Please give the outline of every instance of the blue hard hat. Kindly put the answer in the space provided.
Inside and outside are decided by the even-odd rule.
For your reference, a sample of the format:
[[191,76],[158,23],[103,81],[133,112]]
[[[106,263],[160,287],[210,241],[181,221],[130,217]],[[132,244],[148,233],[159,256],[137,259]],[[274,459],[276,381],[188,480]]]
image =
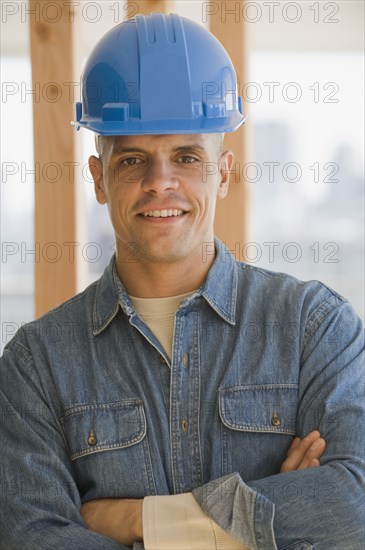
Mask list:
[[245,120],[242,110],[242,100],[237,95],[236,73],[227,52],[218,40],[200,25],[176,14],[165,15],[160,13],[154,13],[148,16],[139,15],[118,25],[105,34],[93,50],[88,60],[81,79],[82,101],[76,104],[76,121],[71,123],[78,129],[83,127],[102,135],[205,133],[234,132]]

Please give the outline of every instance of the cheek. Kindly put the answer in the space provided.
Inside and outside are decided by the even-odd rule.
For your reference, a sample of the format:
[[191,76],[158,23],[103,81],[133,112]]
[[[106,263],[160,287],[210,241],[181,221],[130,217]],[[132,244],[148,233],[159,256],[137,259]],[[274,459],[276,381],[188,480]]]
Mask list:
[[125,193],[123,189],[123,182],[118,183],[117,177],[112,174],[110,174],[108,178],[108,182],[106,187],[105,192],[107,199],[108,207],[110,214],[114,218],[122,213],[123,209],[123,204],[125,204],[125,200],[123,200]]
[[198,198],[196,207],[197,209],[197,218],[198,222],[202,225],[206,225],[211,223],[214,218],[215,210],[215,204],[216,202],[215,197],[210,194],[208,194]]
[[125,214],[123,206],[123,203],[119,200],[112,200],[110,204],[109,205],[109,212],[113,222],[116,223],[120,225],[120,223],[124,223],[125,218]]
[[217,199],[218,187],[218,183],[216,179],[212,178],[206,182],[205,187],[202,193],[202,195],[199,201],[204,217],[210,217],[214,216],[215,207]]

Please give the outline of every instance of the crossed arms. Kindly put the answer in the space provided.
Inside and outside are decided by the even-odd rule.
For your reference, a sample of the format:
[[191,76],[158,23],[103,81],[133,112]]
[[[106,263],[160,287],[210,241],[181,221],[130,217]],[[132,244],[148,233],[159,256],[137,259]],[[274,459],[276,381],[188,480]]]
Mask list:
[[[142,511],[143,499],[100,499],[82,504],[80,512],[88,529],[117,541],[127,546],[132,546],[134,542],[143,541]],[[281,472],[286,472],[317,467],[320,465],[319,459],[325,448],[325,442],[318,431],[313,431],[301,440],[298,436],[294,439],[287,453],[287,459],[282,463]]]

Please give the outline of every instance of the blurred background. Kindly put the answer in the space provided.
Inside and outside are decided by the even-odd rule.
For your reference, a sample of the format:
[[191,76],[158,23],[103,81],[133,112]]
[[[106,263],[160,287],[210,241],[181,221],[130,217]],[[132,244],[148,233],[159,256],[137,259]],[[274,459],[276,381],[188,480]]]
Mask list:
[[[235,2],[235,11],[227,12],[225,2],[201,2],[192,0],[175,2],[173,11],[191,18],[203,25],[208,25],[208,11],[218,10],[223,21],[244,18],[247,65],[245,81],[238,83],[248,121],[243,127],[247,146],[245,163],[237,167],[248,185],[248,236],[245,243],[237,243],[235,254],[255,265],[292,274],[301,280],[318,279],[349,299],[360,317],[364,317],[364,2],[350,0],[331,2]],[[1,234],[2,246],[1,269],[1,350],[20,325],[34,318],[34,264],[37,254],[34,238],[34,178],[37,174],[33,158],[32,85],[29,40],[29,23],[24,2],[1,2],[1,72],[2,88],[1,111]],[[81,254],[84,265],[81,289],[99,277],[113,253],[114,239],[106,208],[96,203],[87,163],[88,156],[95,152],[92,132],[80,131],[82,190],[84,207],[78,214],[85,226],[85,242],[80,244],[75,253]],[[133,3],[100,1],[78,3],[83,8],[77,31],[82,64],[100,37],[114,25],[133,15]],[[75,102],[80,98],[75,87]]]

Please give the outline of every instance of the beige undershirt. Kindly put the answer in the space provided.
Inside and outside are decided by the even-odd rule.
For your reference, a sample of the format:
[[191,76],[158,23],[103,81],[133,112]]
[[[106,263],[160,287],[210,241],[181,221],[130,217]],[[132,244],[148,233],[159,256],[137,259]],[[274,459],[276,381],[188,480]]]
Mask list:
[[[230,536],[205,514],[191,493],[182,493],[184,494],[161,496],[149,496],[144,498],[142,518],[143,524],[143,537],[145,550],[250,550],[238,541]],[[140,298],[129,296],[137,313],[149,327],[161,343],[171,361],[174,329],[175,313],[182,301],[195,291],[171,297],[157,298]]]
[[175,314],[181,302],[186,298],[192,295],[195,291],[171,297],[155,298],[140,298],[129,296],[138,314],[148,326],[161,343],[171,361],[172,353],[173,338],[174,328]]

